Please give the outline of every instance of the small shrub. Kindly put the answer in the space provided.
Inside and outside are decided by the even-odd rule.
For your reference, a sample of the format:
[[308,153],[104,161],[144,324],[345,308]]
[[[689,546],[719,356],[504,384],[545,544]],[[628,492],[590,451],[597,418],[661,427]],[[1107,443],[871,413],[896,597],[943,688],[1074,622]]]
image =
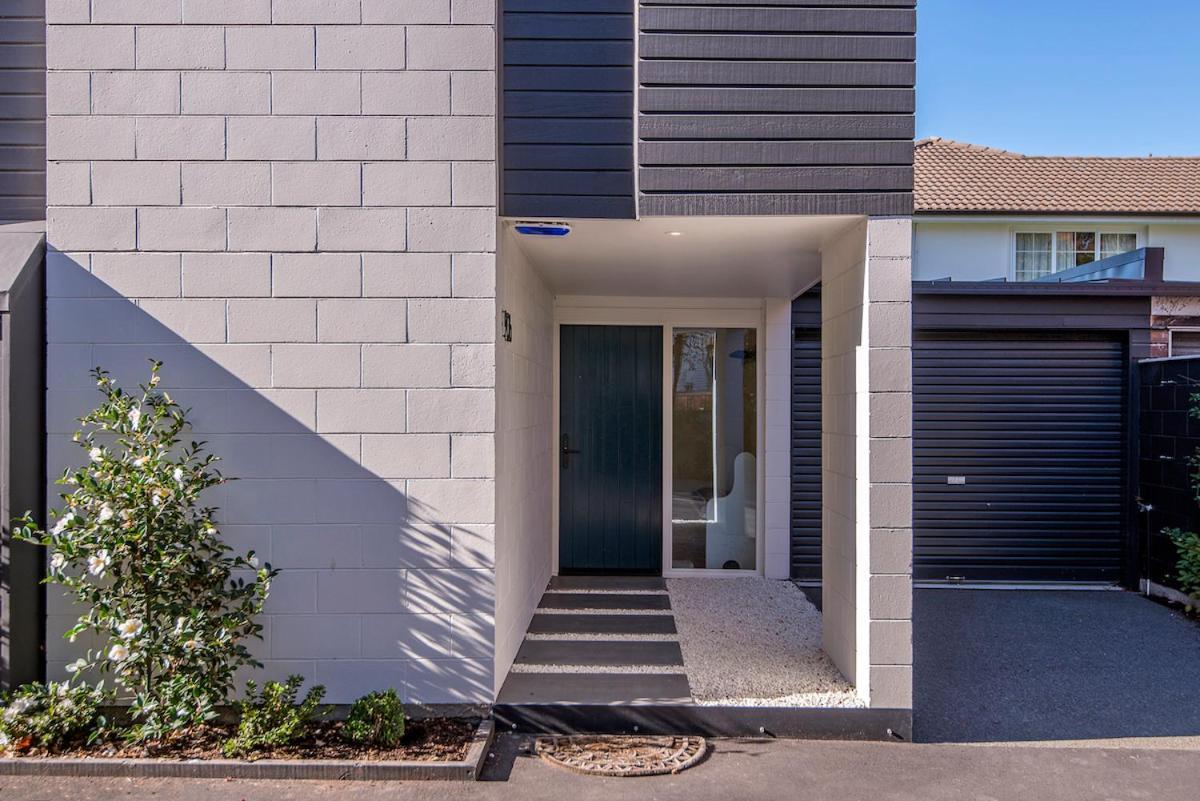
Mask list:
[[342,731],[343,736],[352,743],[393,749],[400,741],[405,731],[405,715],[403,705],[393,688],[383,692],[377,691],[357,699],[352,706]]
[[304,677],[292,674],[285,683],[270,681],[264,685],[260,695],[256,682],[247,682],[246,699],[238,704],[241,714],[236,736],[225,742],[222,752],[229,757],[241,756],[263,748],[288,745],[302,737],[324,696],[324,687],[319,685],[310,689],[302,703],[297,704],[297,696]]
[[87,454],[82,468],[65,471],[58,483],[72,488],[61,495],[63,507],[51,513],[56,522],[45,531],[28,515],[14,523],[14,538],[43,545],[50,550],[48,583],[60,585],[85,612],[64,636],[71,640],[86,630],[97,634],[102,645],[71,665],[74,675],[91,668],[113,674],[120,689],[132,698],[133,739],[155,739],[210,719],[231,694],[235,670],[245,665],[259,666],[246,644],[261,635],[260,615],[274,572],[269,565],[260,567],[254,554],[234,555],[218,535],[213,508],[201,506],[202,492],[225,482],[202,443],[184,441],[188,413],[158,387],[161,363],[152,362],[150,379],[135,392],[126,392],[103,370],[92,371],[102,399],[97,408],[81,418],[82,428],[73,438]]
[[93,743],[105,730],[106,722],[100,710],[113,699],[103,689],[102,685],[93,688],[85,685],[71,686],[67,683],[26,684],[17,689],[10,698],[0,698],[3,709],[0,713],[0,751],[8,749],[22,751],[34,747],[53,749],[82,739]]
[[1164,530],[1164,534],[1168,536],[1176,546],[1178,554],[1175,577],[1179,584],[1181,590],[1190,597],[1200,601],[1200,535],[1194,532],[1185,531],[1175,528]]

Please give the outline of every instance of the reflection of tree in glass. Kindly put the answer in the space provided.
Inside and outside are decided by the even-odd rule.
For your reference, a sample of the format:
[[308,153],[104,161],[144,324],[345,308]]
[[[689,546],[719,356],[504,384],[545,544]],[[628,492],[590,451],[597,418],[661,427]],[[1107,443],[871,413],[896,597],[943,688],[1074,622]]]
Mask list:
[[711,388],[714,377],[714,363],[715,337],[712,331],[693,330],[695,331],[677,331],[673,343],[673,385],[677,394],[686,393],[708,392]]

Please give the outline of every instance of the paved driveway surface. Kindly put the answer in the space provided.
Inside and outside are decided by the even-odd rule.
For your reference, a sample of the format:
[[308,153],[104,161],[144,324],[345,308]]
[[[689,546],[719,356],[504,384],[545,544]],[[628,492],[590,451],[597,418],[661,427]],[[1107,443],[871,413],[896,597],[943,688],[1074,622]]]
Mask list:
[[[600,779],[569,773],[522,754],[513,761],[501,755],[491,777],[508,780],[459,783],[267,782],[263,781],[0,778],[0,796],[4,801],[156,799],[178,801],[456,801],[460,799],[492,799],[512,801],[642,801],[733,801],[793,799],[819,801],[1123,801],[1195,798],[1200,752],[1162,750],[1023,748],[881,743],[722,740],[707,761],[678,775],[630,779]],[[516,738],[502,737],[497,751],[509,750]]]
[[1200,626],[1163,606],[1132,593],[1112,591],[993,591],[954,589],[922,589],[914,596],[915,698],[914,738],[921,742],[1113,741],[1200,748]]

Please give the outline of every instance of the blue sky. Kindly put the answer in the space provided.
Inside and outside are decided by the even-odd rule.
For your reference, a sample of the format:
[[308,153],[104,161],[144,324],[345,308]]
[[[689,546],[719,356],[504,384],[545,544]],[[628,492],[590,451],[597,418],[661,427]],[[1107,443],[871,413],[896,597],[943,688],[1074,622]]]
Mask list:
[[917,137],[934,135],[1034,154],[1127,155],[1200,155],[1200,0],[919,0]]

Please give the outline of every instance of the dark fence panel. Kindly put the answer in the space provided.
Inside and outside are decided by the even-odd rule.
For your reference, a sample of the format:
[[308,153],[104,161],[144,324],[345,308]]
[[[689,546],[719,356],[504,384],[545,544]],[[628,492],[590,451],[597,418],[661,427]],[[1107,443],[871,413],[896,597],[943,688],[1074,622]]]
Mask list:
[[1141,362],[1139,366],[1140,410],[1138,422],[1139,444],[1139,495],[1143,505],[1152,507],[1139,515],[1144,577],[1168,587],[1179,588],[1173,577],[1177,555],[1174,545],[1162,530],[1173,526],[1187,530],[1200,530],[1200,506],[1191,487],[1190,475],[1194,470],[1192,463],[1200,448],[1200,421],[1190,415],[1193,395],[1200,394],[1200,356]]

